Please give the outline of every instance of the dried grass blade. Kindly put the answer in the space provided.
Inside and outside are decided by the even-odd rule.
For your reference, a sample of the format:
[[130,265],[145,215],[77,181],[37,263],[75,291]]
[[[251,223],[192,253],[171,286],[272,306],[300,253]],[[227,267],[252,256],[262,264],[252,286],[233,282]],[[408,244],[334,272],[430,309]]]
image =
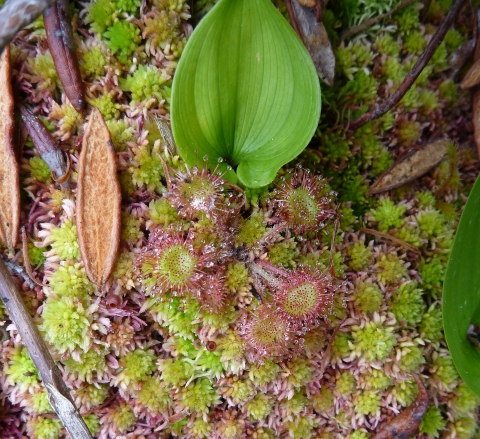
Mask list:
[[464,90],[472,87],[479,84],[480,82],[480,59],[477,59],[473,64],[465,75],[464,78],[460,84],[460,88]]
[[443,159],[447,151],[448,146],[451,142],[447,139],[441,139],[431,143],[420,149],[414,149],[402,159],[398,161],[380,176],[370,188],[369,194],[375,194],[387,191],[399,187],[420,177],[425,174],[439,164]]
[[14,146],[14,100],[11,82],[11,73],[10,48],[8,45],[3,52],[0,60],[1,64],[0,71],[0,240],[11,249],[17,244],[20,216],[20,200],[19,169]]
[[77,206],[77,228],[81,253],[89,279],[100,287],[107,281],[114,265],[119,246],[121,217],[121,194],[117,176],[117,171],[115,155],[109,131],[98,108],[91,112],[90,119],[83,140],[78,169]]

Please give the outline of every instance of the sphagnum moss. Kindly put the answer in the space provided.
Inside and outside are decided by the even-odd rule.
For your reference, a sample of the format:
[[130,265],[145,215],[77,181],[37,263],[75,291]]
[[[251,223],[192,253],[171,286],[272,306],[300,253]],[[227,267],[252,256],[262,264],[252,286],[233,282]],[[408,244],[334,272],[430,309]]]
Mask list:
[[[350,120],[387,97],[410,69],[447,7],[432,1],[426,24],[420,22],[417,5],[412,5],[377,26],[334,47],[338,66],[335,86],[322,88],[323,106],[319,132],[300,160],[306,170],[287,165],[272,186],[246,192],[246,205],[242,193],[224,184],[224,176],[199,168],[189,169],[165,144],[151,122],[154,115],[168,120],[171,80],[187,39],[183,31],[190,12],[184,0],[154,0],[141,6],[139,1],[100,0],[73,14],[78,34],[78,53],[90,104],[100,108],[112,133],[124,195],[122,247],[110,284],[99,292],[87,281],[78,253],[73,195],[53,188],[42,163],[32,157],[29,141],[22,159],[26,189],[35,202],[25,206],[33,236],[44,257],[30,257],[37,267],[37,277],[48,284],[40,295],[25,291],[25,299],[41,319],[41,327],[59,361],[82,414],[99,410],[85,419],[97,438],[172,433],[180,437],[330,438],[364,439],[412,401],[418,391],[410,373],[420,373],[432,402],[419,428],[426,437],[471,438],[475,429],[478,400],[462,385],[446,349],[442,333],[440,293],[457,214],[472,182],[472,162],[461,163],[459,180],[455,153],[431,176],[377,198],[367,196],[368,185],[413,143],[425,141],[430,132],[455,133],[461,144],[469,134],[463,115],[453,107],[465,97],[444,71],[447,58],[469,32],[464,23],[449,33],[443,45],[397,108],[353,133],[343,130]],[[17,84],[27,105],[32,105],[73,156],[73,183],[76,177],[77,142],[82,134],[83,119],[72,113],[62,94],[41,26],[37,22],[14,49]],[[48,409],[27,353],[18,347],[16,334],[11,329],[0,353],[6,379],[4,392],[13,404],[26,405],[17,430],[32,437],[55,439],[63,434],[58,421],[38,415]],[[329,2],[323,16],[332,42],[339,41],[337,31],[386,11],[392,6],[370,0],[353,7]],[[417,247],[420,258],[402,248],[359,231],[359,227],[374,229]],[[334,283],[328,315],[319,314],[318,294],[325,279]],[[338,218],[341,225],[330,262],[331,223]],[[298,317],[293,302],[311,306]],[[197,6],[208,9],[214,2],[197,1]],[[288,294],[302,292],[300,303]],[[333,329],[340,327],[332,342]]]

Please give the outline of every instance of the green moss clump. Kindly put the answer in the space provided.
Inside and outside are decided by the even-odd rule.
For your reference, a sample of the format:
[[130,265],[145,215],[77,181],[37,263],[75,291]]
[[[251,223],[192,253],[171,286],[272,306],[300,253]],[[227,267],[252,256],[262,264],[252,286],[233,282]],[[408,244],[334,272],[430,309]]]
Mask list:
[[34,243],[29,242],[28,245],[28,254],[30,261],[31,265],[34,267],[41,265],[45,262],[46,258],[44,255],[46,248],[40,247],[35,246]]
[[120,433],[126,432],[128,430],[134,425],[136,421],[136,417],[131,407],[125,402],[121,402],[110,414],[112,421],[113,425],[115,425]]
[[381,394],[376,391],[364,391],[356,397],[355,402],[355,411],[362,415],[367,415],[376,413],[380,408]]
[[378,282],[389,285],[394,284],[398,282],[403,278],[407,276],[407,269],[401,259],[397,255],[393,254],[389,254],[385,255],[382,255],[378,261],[375,265],[378,271],[377,275]]
[[350,372],[345,370],[339,377],[336,382],[336,390],[343,396],[348,396],[354,392],[357,386],[356,377]]
[[60,437],[62,429],[62,425],[59,419],[55,419],[42,417],[34,417],[28,424],[27,428],[29,432],[30,437],[37,439],[56,439]]
[[320,393],[312,395],[311,399],[312,401],[314,410],[319,413],[328,411],[332,409],[334,405],[334,392],[329,388],[324,386],[320,389]]
[[146,101],[152,98],[156,98],[160,102],[163,98],[164,85],[167,84],[170,79],[169,75],[155,67],[140,65],[133,75],[129,76],[125,79],[120,79],[120,86],[124,91],[131,92],[133,101],[134,102]]
[[275,380],[279,373],[281,369],[279,365],[272,360],[267,359],[263,364],[259,365],[253,365],[249,372],[249,377],[256,386],[262,387]]
[[163,198],[159,200],[154,200],[150,202],[149,207],[149,214],[151,219],[155,224],[167,226],[178,221],[178,214],[176,210],[170,204],[166,199]]
[[152,412],[156,414],[161,413],[166,413],[168,409],[172,404],[172,400],[165,386],[158,377],[147,377],[142,381],[140,390],[137,394],[136,397],[139,403],[146,407]]
[[[81,53],[80,63],[80,67],[84,75],[87,77],[91,76],[96,77],[102,77],[105,73],[105,68],[107,64],[107,58],[104,52],[100,46],[94,46]],[[93,4],[92,8],[99,3],[102,3],[102,0]]]
[[352,335],[355,348],[361,355],[369,361],[384,361],[391,353],[396,344],[396,338],[392,327],[384,327],[382,320],[376,321],[367,321],[363,327],[354,326]]
[[421,321],[425,308],[425,303],[422,297],[423,291],[417,288],[417,283],[409,281],[402,284],[393,294],[390,308],[392,313],[394,314],[398,322],[404,321],[411,325],[417,324]]
[[435,303],[430,306],[428,310],[422,317],[419,327],[420,332],[423,338],[434,343],[440,341],[442,337],[443,324],[442,319],[442,311]]
[[251,246],[262,238],[266,234],[267,230],[264,224],[264,217],[262,212],[254,212],[250,217],[250,218],[243,222],[236,236],[236,245],[244,245]]
[[98,108],[104,117],[106,121],[113,119],[118,119],[120,116],[120,112],[121,106],[117,103],[112,95],[108,93],[106,93],[92,100],[90,104]]
[[131,383],[135,384],[146,379],[146,377],[156,370],[156,357],[153,351],[138,348],[128,353],[120,359],[119,364],[122,369],[123,369],[118,376],[121,377],[121,382],[127,385]]
[[384,297],[382,292],[376,284],[364,282],[359,284],[355,290],[354,297],[354,304],[356,309],[365,314],[369,313],[378,312],[383,302]]
[[413,380],[406,380],[396,384],[393,391],[399,404],[403,407],[407,407],[414,401],[418,394],[418,388],[417,383]]
[[115,0],[116,6],[117,6],[119,10],[132,14],[137,14],[139,8],[141,4],[141,0]]
[[15,348],[10,356],[8,363],[8,367],[5,368],[5,374],[7,377],[8,382],[18,385],[20,389],[25,390],[36,386],[40,383],[38,372],[29,355],[26,348],[22,347],[20,348]]
[[265,393],[259,393],[245,405],[247,412],[251,420],[262,420],[266,418],[270,413],[272,409],[274,404],[274,400]]
[[401,370],[409,373],[413,372],[417,372],[421,365],[425,364],[425,359],[423,355],[423,350],[417,346],[410,346],[402,349],[402,354],[399,365]]
[[123,63],[128,65],[131,61],[131,56],[138,47],[141,41],[140,30],[136,25],[131,22],[120,20],[113,23],[104,34],[107,39],[106,45],[111,49],[112,53],[117,54],[117,58]]
[[106,30],[108,28],[113,25],[114,21],[118,14],[117,7],[113,1],[109,0],[99,0],[92,3],[89,8],[86,20],[90,25],[95,32],[99,34],[103,34]]
[[88,352],[85,352],[80,355],[80,362],[76,361],[72,358],[64,359],[64,364],[67,371],[77,375],[83,381],[90,383],[94,382],[95,373],[104,371],[106,366],[105,353],[102,351],[98,352],[91,348]]
[[48,184],[51,182],[51,173],[50,169],[45,161],[41,158],[37,156],[33,156],[29,161],[31,169],[31,176],[38,181]]
[[164,176],[162,163],[160,157],[146,146],[142,146],[135,152],[134,161],[135,166],[128,169],[131,174],[133,183],[138,187],[145,185],[149,191],[155,191],[159,193],[163,192],[165,189],[161,181]]
[[41,80],[38,86],[40,90],[62,88],[61,83],[55,68],[52,57],[49,51],[43,54],[41,54],[34,58],[30,58],[27,62],[30,69],[34,75],[39,76]]
[[90,294],[93,293],[95,287],[87,278],[84,267],[79,263],[72,263],[68,261],[62,263],[49,279],[49,285],[58,296],[65,297],[75,298],[82,301],[87,301]]
[[80,253],[77,235],[77,231],[76,226],[67,218],[60,227],[53,228],[51,232],[51,245],[53,249],[55,249],[60,259],[64,260],[68,259],[77,260],[80,258]]
[[87,350],[91,342],[87,335],[91,322],[90,317],[84,304],[78,299],[67,296],[53,299],[47,299],[44,305],[42,314],[43,322],[40,328],[45,334],[45,339],[50,343],[61,353],[79,348],[83,350]]
[[389,198],[381,198],[376,209],[372,209],[368,214],[369,219],[378,223],[378,229],[382,232],[388,232],[389,229],[394,228],[398,228],[404,223],[403,216],[409,206],[404,205],[397,205]]
[[427,410],[425,414],[420,423],[419,429],[420,433],[425,434],[430,438],[438,438],[441,431],[445,429],[446,424],[446,420],[442,416],[441,412],[439,408],[435,406],[430,406]]
[[188,410],[203,413],[207,413],[210,407],[216,405],[220,402],[220,395],[217,394],[213,388],[209,380],[205,378],[200,378],[188,385],[182,392],[182,397],[179,402],[182,406]]
[[128,147],[127,142],[132,141],[134,137],[134,130],[130,127],[126,121],[122,120],[113,120],[107,120],[106,124],[110,132],[112,142],[116,151],[119,152],[125,151]]
[[349,255],[350,259],[348,262],[348,266],[355,271],[362,271],[368,268],[371,263],[373,254],[372,249],[369,247],[365,246],[363,242],[359,241],[350,246],[347,250],[347,254]]

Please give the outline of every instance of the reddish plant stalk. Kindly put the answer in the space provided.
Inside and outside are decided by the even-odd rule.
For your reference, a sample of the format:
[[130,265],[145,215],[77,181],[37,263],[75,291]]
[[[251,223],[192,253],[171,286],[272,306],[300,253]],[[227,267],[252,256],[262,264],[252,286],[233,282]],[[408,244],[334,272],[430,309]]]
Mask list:
[[355,130],[367,123],[382,116],[400,102],[400,101],[410,88],[421,73],[443,40],[445,36],[461,9],[465,0],[454,0],[454,1],[447,15],[431,39],[425,50],[419,58],[414,66],[394,93],[382,103],[364,114],[350,123],[348,129],[351,131]]
[[30,110],[22,106],[20,110],[22,120],[38,152],[42,158],[47,164],[52,172],[52,177],[64,187],[69,187],[68,175],[70,166],[65,157],[58,144],[41,120],[34,115]]
[[57,72],[65,93],[75,110],[81,113],[85,110],[86,101],[85,100],[82,80],[80,72],[78,60],[73,41],[73,33],[69,11],[68,0],[59,0],[44,12],[44,21],[48,44],[54,63]]

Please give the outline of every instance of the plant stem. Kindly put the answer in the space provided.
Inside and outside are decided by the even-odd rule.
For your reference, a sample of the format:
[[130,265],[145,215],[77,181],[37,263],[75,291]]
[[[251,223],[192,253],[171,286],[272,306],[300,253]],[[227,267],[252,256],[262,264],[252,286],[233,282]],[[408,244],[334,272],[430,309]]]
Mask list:
[[407,75],[396,91],[382,103],[353,121],[349,124],[348,129],[352,131],[375,119],[380,117],[395,106],[403,97],[411,87],[423,70],[443,40],[445,36],[461,9],[465,0],[454,0],[454,1],[447,15],[431,39],[425,50],[419,58],[412,69]]
[[36,367],[48,393],[48,398],[50,403],[70,435],[74,439],[92,439],[92,436],[74,404],[67,387],[62,379],[61,374],[56,365],[39,333],[37,326],[34,324],[10,273],[2,259],[0,259],[0,296],[26,347],[31,359]]
[[8,0],[0,11],[0,53],[2,53],[6,45],[14,38],[16,33],[26,26],[33,22],[37,18],[50,6],[56,1],[54,0]]

